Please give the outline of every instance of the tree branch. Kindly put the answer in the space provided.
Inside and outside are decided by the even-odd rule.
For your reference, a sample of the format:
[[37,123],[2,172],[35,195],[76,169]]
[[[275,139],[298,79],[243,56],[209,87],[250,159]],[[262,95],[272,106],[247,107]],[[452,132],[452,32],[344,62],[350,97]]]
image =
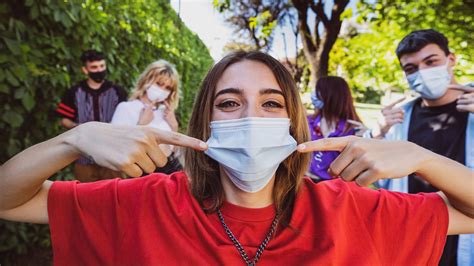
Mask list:
[[321,42],[321,40],[319,30],[319,25],[321,21],[321,20],[318,15],[318,17],[316,17],[315,25],[314,29],[315,39],[316,48],[317,46],[318,48]]
[[251,28],[249,22],[250,21],[246,18],[242,18],[245,22],[244,26],[252,39],[257,50],[260,50],[262,48],[260,44],[260,42],[257,36],[256,37],[256,33],[255,29]]
[[335,0],[334,3],[333,10],[332,8],[331,22],[333,22],[340,21],[340,17],[341,15],[344,11],[346,7],[349,2],[349,0]]
[[300,32],[304,51],[310,56],[314,54],[316,50],[316,48],[311,37],[311,33],[309,27],[307,23],[307,19],[308,3],[306,0],[292,0],[293,4],[298,13],[298,28]]
[[318,19],[319,18],[323,23],[323,24],[326,28],[328,27],[330,22],[328,18],[324,12],[324,5],[322,2],[322,0],[319,0],[317,4],[311,1],[310,6],[314,13],[316,13]]

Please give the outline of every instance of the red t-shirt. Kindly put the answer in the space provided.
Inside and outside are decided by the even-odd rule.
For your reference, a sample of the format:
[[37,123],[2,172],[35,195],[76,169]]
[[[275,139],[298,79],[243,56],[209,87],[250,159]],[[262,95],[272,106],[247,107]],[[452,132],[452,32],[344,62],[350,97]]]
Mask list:
[[[49,191],[48,208],[55,265],[245,265],[239,253],[225,232],[216,213],[205,214],[188,190],[187,177],[182,171],[169,176],[157,173],[143,178],[106,180],[93,183],[55,182]],[[316,184],[306,178],[296,201],[289,228],[280,231],[271,239],[257,264],[265,265],[435,265],[441,255],[446,237],[448,221],[447,209],[442,199],[436,194],[418,194],[414,195],[367,189],[338,179]],[[221,209],[227,224],[252,259],[266,234],[274,217],[273,206],[259,209],[249,209],[226,203]]]

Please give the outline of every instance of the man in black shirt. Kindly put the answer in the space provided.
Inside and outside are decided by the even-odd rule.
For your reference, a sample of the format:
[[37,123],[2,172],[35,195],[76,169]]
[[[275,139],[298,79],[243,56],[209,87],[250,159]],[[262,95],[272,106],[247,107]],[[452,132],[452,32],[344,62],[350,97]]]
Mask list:
[[[377,137],[384,137],[388,139],[408,140],[439,154],[450,158],[470,167],[474,167],[474,89],[457,83],[453,74],[456,58],[449,50],[447,37],[438,32],[430,29],[412,32],[403,39],[398,46],[396,52],[410,88],[419,93],[421,97],[401,107],[390,105],[383,109],[384,121],[380,128],[380,132]],[[460,236],[448,236],[439,265],[474,265],[474,239],[472,235],[464,235]],[[384,183],[380,182],[379,186],[392,190],[413,193],[438,191],[438,190],[413,173],[408,178]],[[465,186],[473,186],[474,194],[474,175],[473,182]]]
[[[91,121],[110,122],[114,113],[116,106],[121,102],[126,100],[127,94],[121,87],[105,79],[107,71],[105,57],[103,53],[93,50],[84,52],[81,58],[83,64],[82,71],[88,78],[80,82],[68,90],[62,98],[56,110],[61,119],[61,123],[65,128],[70,129],[80,124]],[[88,182],[121,176],[121,173],[97,165],[90,159],[82,157],[76,161],[74,170],[75,178],[82,182]]]

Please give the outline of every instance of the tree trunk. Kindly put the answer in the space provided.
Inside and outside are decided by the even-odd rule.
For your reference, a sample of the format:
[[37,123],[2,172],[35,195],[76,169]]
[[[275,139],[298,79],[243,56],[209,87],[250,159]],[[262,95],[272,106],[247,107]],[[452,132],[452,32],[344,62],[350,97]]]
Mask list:
[[316,59],[317,65],[313,65],[314,75],[316,80],[320,78],[328,75],[329,62],[330,58],[330,53],[336,41],[339,34],[342,22],[338,20],[337,22],[333,22],[330,26],[326,28],[322,41],[316,52]]
[[[316,3],[309,2],[305,0],[292,0],[293,4],[298,12],[298,28],[300,32],[305,57],[312,67],[311,77],[314,82],[320,78],[328,75],[330,52],[336,41],[341,28],[342,22],[340,16],[349,2],[348,0],[335,0],[330,20],[324,12],[324,4],[320,1]],[[312,36],[307,23],[308,18],[307,13],[309,9],[312,9],[316,14],[318,18],[315,22],[313,36]],[[324,31],[322,38],[317,30],[319,26],[319,23],[323,23]]]

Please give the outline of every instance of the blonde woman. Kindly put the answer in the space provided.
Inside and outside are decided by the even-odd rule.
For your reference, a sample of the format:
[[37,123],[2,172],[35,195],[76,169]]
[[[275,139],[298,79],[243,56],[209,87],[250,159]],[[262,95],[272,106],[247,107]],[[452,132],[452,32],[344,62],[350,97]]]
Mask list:
[[[167,131],[178,131],[178,123],[174,111],[178,104],[178,95],[179,79],[178,74],[174,66],[165,60],[159,60],[150,64],[139,77],[135,87],[128,101],[118,105],[112,119],[111,123],[118,125],[140,125],[149,126]],[[169,145],[161,144],[160,147],[163,152],[168,158],[168,163],[163,167],[156,168],[156,172],[160,172],[169,174],[180,170],[183,168],[175,156],[173,150],[173,146]]]

